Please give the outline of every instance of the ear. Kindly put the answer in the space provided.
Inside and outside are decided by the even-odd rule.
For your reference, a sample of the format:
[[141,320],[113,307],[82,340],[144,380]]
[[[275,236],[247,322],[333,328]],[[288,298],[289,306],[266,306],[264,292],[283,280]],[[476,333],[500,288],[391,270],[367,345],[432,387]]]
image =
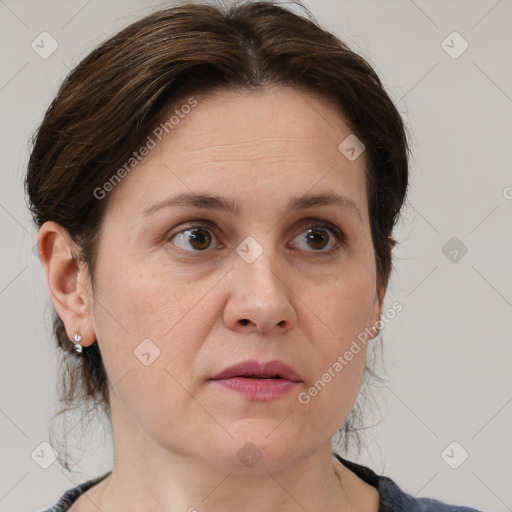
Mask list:
[[89,275],[85,265],[74,256],[78,254],[78,248],[64,228],[55,222],[49,221],[41,226],[38,233],[37,244],[40,259],[45,273],[47,285],[54,308],[65,325],[67,336],[71,341],[77,332],[82,335],[81,346],[88,346],[95,342],[96,338],[92,322],[92,290]]

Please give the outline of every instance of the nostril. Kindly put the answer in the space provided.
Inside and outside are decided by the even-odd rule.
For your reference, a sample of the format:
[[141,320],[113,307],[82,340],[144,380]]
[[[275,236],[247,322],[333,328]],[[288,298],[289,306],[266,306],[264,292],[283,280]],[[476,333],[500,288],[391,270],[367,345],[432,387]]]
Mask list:
[[247,319],[243,319],[239,321],[244,325],[244,326],[248,324],[249,322],[249,320]]

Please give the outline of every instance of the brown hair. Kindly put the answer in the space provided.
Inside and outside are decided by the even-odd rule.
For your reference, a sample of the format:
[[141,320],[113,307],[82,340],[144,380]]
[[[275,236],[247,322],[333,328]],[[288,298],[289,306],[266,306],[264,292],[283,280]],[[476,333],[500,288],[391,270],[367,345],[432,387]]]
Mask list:
[[[392,231],[405,198],[408,180],[408,145],[402,119],[371,66],[332,34],[322,29],[306,8],[310,20],[272,2],[238,2],[228,8],[204,4],[183,4],[156,12],[130,25],[103,43],[79,63],[65,79],[34,137],[26,179],[30,210],[38,227],[50,219],[61,225],[81,249],[77,257],[86,263],[94,283],[95,256],[109,197],[99,200],[94,192],[112,178],[113,173],[125,163],[169,113],[184,98],[221,89],[256,90],[271,84],[288,85],[315,93],[334,102],[366,148],[368,205],[379,287],[385,291],[391,271]],[[109,395],[107,378],[97,343],[85,348],[78,362],[61,320],[54,311],[54,334],[62,353],[64,371],[61,383],[60,402],[76,409],[86,400],[102,407],[109,413]],[[348,435],[356,431],[351,421],[358,418],[354,408],[343,427],[346,450]],[[365,373],[375,374],[368,365]]]

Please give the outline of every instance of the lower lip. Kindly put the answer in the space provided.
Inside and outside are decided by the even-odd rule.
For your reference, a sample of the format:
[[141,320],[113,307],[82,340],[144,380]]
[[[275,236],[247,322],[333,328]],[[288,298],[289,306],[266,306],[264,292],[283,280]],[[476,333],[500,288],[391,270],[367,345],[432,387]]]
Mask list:
[[285,379],[261,379],[238,377],[214,380],[214,382],[239,393],[251,400],[264,401],[275,399],[285,395],[295,389],[301,383]]

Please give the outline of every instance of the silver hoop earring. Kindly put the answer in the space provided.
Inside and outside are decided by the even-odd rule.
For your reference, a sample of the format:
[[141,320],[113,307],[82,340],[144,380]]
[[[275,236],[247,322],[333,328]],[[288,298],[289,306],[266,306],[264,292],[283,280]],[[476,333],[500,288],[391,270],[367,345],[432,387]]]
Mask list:
[[82,346],[80,343],[82,339],[81,335],[77,332],[74,336],[75,345],[74,346],[75,351],[80,354],[81,352],[82,354]]

